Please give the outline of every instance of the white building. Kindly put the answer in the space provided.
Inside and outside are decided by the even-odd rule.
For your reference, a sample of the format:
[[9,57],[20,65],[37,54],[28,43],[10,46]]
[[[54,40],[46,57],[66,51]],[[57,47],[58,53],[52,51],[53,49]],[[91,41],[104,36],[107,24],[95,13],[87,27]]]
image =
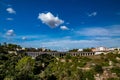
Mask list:
[[78,49],[78,53],[79,52],[83,51],[83,49]]
[[112,51],[113,51],[117,48],[110,48],[107,50]]
[[93,48],[92,51],[94,52],[98,52],[109,51],[109,49],[105,47],[96,47],[98,48]]

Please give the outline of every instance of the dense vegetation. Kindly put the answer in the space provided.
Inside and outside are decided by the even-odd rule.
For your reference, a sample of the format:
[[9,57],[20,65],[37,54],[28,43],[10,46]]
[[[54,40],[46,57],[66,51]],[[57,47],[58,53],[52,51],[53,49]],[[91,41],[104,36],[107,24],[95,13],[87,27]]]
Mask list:
[[[117,54],[119,53],[115,51],[115,53],[109,53],[105,55],[103,54],[96,56],[80,57],[82,56],[70,56],[69,54],[63,57],[54,57],[50,55],[46,54],[40,55],[34,59],[31,58],[33,57],[28,56],[23,52],[24,53],[13,54],[15,53],[8,54],[8,51],[11,50],[16,50],[16,48],[21,48],[20,46],[16,45],[12,45],[12,44],[8,46],[8,45],[5,44],[0,46],[0,80],[98,80],[94,77],[98,74],[100,75],[99,77],[104,75],[105,70],[107,70],[109,69],[109,75],[111,75],[110,73],[116,73],[116,75],[115,77],[111,77],[111,76],[105,79],[106,80],[119,80],[120,78],[120,54]],[[11,48],[8,47],[13,47]]]

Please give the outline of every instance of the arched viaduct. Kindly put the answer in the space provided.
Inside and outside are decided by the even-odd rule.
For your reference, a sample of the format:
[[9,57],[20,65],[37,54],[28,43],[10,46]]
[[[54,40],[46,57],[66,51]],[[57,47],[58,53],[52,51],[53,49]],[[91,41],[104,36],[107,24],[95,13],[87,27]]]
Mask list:
[[62,57],[68,54],[72,56],[88,56],[95,55],[95,52],[26,52],[27,55],[35,58],[36,57],[39,55],[46,54],[48,54],[56,57],[60,56],[58,57]]

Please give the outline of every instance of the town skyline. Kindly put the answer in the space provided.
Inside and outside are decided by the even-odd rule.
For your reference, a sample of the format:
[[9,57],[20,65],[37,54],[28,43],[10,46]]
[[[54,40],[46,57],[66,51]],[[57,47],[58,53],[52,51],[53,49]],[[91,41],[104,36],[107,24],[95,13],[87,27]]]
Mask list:
[[108,0],[110,1],[104,0],[89,0],[91,1],[85,0],[68,0],[70,1],[58,0],[59,1],[54,0],[48,1],[50,0],[35,0],[37,1],[31,0],[1,0],[0,3],[0,42],[2,43],[4,42],[18,44],[22,46],[23,47],[31,47],[38,48],[43,47],[55,50],[69,49],[68,50],[76,48],[86,48],[103,46],[108,47],[120,47],[120,1],[118,0]]

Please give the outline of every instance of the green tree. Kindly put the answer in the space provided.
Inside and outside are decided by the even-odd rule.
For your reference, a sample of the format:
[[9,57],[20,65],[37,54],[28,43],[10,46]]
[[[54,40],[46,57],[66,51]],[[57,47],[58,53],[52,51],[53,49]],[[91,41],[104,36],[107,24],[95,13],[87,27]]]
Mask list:
[[[7,78],[5,79],[12,78],[10,79],[14,78],[15,72],[15,66],[19,59],[19,57],[14,54],[0,54],[0,80],[2,80],[5,78]],[[2,78],[3,79],[1,79],[1,78]]]
[[90,48],[85,48],[84,47],[83,52],[92,52],[92,49]]
[[16,79],[19,80],[32,80],[34,78],[33,71],[34,67],[34,63],[35,63],[33,59],[30,57],[24,56],[26,57],[24,57],[20,60],[18,62],[15,68],[17,72]]
[[42,71],[48,66],[50,62],[53,62],[54,57],[48,54],[44,54],[37,56],[35,59],[34,72],[33,70],[34,74],[38,74]]
[[101,73],[99,74],[103,73],[103,70],[101,65],[95,65],[94,68],[95,73]]
[[77,52],[79,50],[77,49],[71,49],[73,50],[69,50],[69,52]]

